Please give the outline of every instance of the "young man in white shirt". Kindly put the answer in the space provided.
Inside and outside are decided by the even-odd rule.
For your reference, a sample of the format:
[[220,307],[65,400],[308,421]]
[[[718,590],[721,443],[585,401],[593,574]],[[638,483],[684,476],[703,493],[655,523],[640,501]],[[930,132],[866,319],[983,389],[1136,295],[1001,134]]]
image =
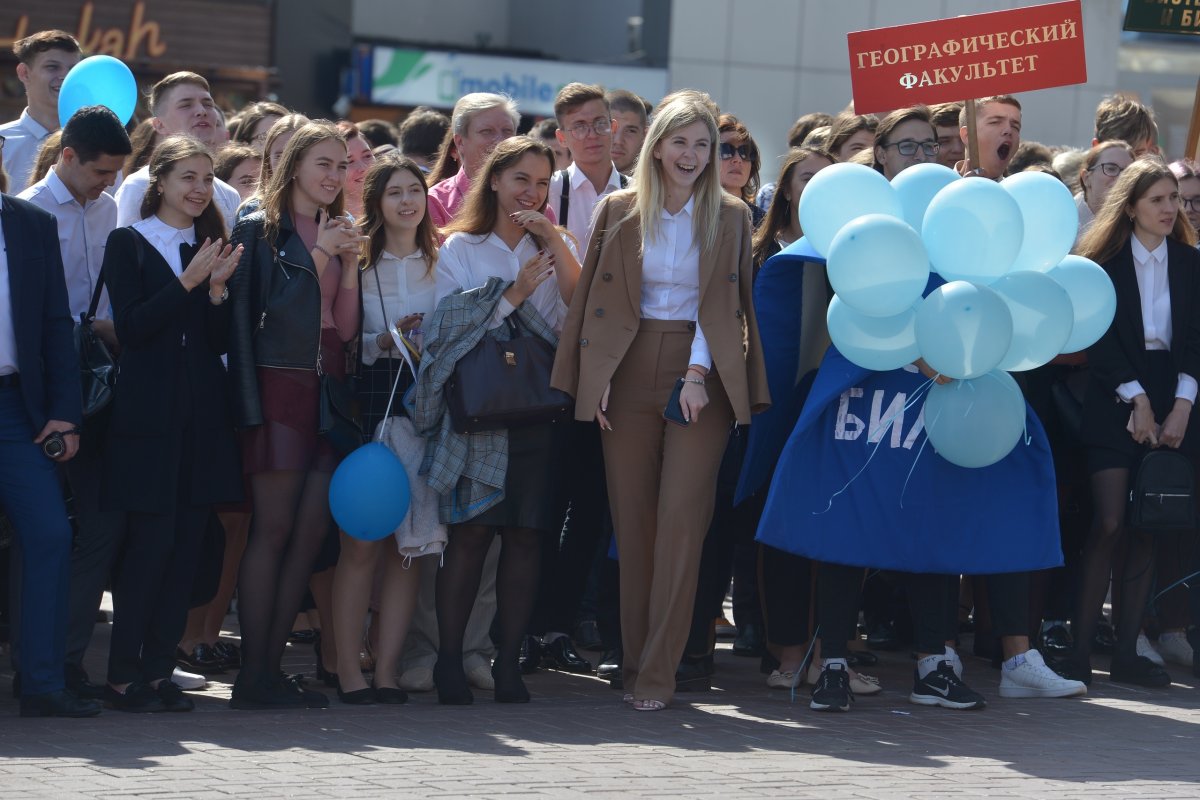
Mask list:
[[[227,137],[222,117],[215,107],[207,80],[194,72],[175,72],[156,83],[150,93],[151,122],[158,136],[188,135],[200,140],[214,152],[226,143]],[[117,225],[123,227],[139,220],[141,203],[149,181],[148,165],[126,177],[116,193],[118,208]],[[241,199],[236,189],[220,179],[214,179],[214,201],[222,215],[228,233],[232,228]]]
[[[117,346],[107,295],[101,288],[101,269],[107,237],[116,226],[117,204],[107,192],[132,149],[127,133],[115,113],[100,105],[81,108],[63,125],[61,157],[45,177],[18,196],[55,216],[71,315],[76,320],[89,311],[93,298],[97,298],[95,330],[111,349]],[[96,613],[110,573],[115,550],[124,528],[124,513],[100,511],[99,502],[103,449],[93,429],[86,430],[80,454],[64,466],[72,490],[79,529],[71,559],[67,607],[66,686],[83,698],[100,699],[103,687],[90,683],[82,663],[95,626]]]
[[60,29],[37,32],[14,43],[13,52],[18,59],[17,76],[26,89],[27,105],[18,119],[0,126],[0,137],[4,137],[3,165],[10,178],[10,191],[17,193],[26,188],[38,151],[46,138],[61,126],[58,117],[59,90],[68,72],[81,59],[80,46],[74,37]]
[[578,83],[571,83],[560,89],[555,102],[555,116],[558,122],[557,138],[571,153],[572,163],[568,168],[555,173],[552,179],[547,204],[554,212],[560,225],[565,226],[575,238],[581,259],[586,255],[593,210],[599,199],[623,187],[626,181],[612,162],[611,150],[616,127],[603,87]]
[[611,156],[615,166],[624,175],[631,175],[636,164],[648,129],[650,106],[648,102],[632,92],[622,89],[609,90],[606,96],[615,123]]

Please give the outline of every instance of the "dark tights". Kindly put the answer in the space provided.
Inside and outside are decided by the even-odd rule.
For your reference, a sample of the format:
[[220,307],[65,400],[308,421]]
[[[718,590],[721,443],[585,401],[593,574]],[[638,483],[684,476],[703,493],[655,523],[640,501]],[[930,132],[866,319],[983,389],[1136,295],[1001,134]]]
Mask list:
[[328,493],[331,474],[323,472],[276,471],[252,475],[251,481],[254,509],[252,528],[239,571],[238,608],[243,645],[242,652],[243,664],[238,681],[248,686],[271,681],[278,673],[287,638],[307,587],[314,563],[330,527]]
[[1095,513],[1081,563],[1080,588],[1073,631],[1076,661],[1085,667],[1090,659],[1090,650],[1111,576],[1114,598],[1121,596],[1114,609],[1117,633],[1116,657],[1132,660],[1136,652],[1136,641],[1144,612],[1154,581],[1154,542],[1148,535],[1126,529],[1124,519],[1129,486],[1129,469],[1111,468],[1094,473],[1091,479]]
[[530,619],[536,598],[541,551],[541,533],[531,528],[501,528],[465,524],[451,526],[442,565],[438,572],[436,584],[436,601],[439,641],[438,659],[435,674],[440,700],[446,703],[470,703],[471,696],[462,666],[464,634],[481,580],[484,561],[496,533],[501,534],[501,548],[497,571],[497,653],[492,670],[496,685],[495,696],[499,702],[526,702],[529,698],[520,675],[519,662],[520,645]]

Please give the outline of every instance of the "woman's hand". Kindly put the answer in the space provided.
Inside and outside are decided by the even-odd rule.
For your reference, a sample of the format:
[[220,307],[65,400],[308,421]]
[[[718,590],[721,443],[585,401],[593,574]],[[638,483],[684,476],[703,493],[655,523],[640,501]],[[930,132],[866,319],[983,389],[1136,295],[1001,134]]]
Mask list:
[[209,278],[210,284],[210,296],[215,294],[218,298],[222,296],[225,290],[227,282],[237,268],[245,246],[239,244],[235,249],[228,243],[220,252],[215,255]]
[[554,258],[548,253],[539,249],[538,254],[526,262],[520,269],[513,284],[505,291],[504,296],[514,307],[520,306],[553,272]]
[[358,231],[351,220],[347,217],[330,218],[324,209],[318,209],[318,235],[314,249],[322,250],[331,257],[346,255],[356,258],[361,250],[362,244],[370,238],[359,235]]
[[1141,394],[1133,399],[1133,408],[1127,428],[1135,442],[1153,447],[1157,447],[1159,443],[1158,438],[1158,430],[1147,394]]
[[219,239],[214,242],[206,238],[179,277],[180,281],[189,292],[204,282],[211,274],[218,258],[223,241]]
[[558,234],[555,227],[543,213],[535,210],[526,210],[512,213],[508,216],[513,222],[543,241],[549,241]]
[[917,367],[921,374],[930,379],[939,385],[944,385],[950,383],[953,379],[937,372],[922,358],[918,358],[913,364]]
[[402,333],[406,333],[419,328],[423,320],[424,313],[414,313],[405,316],[397,320],[395,324],[398,331]]
[[1158,438],[1159,445],[1174,449],[1178,449],[1185,435],[1193,404],[1184,398],[1176,398],[1173,408],[1160,428]]
[[685,421],[689,423],[698,420],[701,410],[710,402],[704,385],[690,380],[686,380],[680,392],[680,404]]
[[606,415],[611,387],[611,383],[608,383],[604,391],[599,406],[596,412],[595,418],[602,431],[604,430],[611,431],[613,426],[608,421]]

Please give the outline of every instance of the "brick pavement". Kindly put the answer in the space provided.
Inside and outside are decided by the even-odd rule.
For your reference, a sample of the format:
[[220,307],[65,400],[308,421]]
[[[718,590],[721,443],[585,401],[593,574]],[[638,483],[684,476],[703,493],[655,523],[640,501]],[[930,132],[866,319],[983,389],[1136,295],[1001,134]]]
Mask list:
[[[109,711],[91,721],[18,719],[7,672],[0,672],[0,798],[224,798],[232,796],[316,798],[428,798],[525,796],[558,798],[713,797],[861,798],[1015,796],[1195,798],[1200,795],[1200,695],[1190,671],[1172,668],[1177,684],[1162,691],[1110,685],[1101,672],[1086,700],[1003,700],[997,697],[998,675],[983,661],[968,659],[966,677],[991,703],[982,713],[914,707],[906,702],[912,665],[903,654],[887,654],[877,670],[886,692],[858,702],[848,715],[820,715],[807,710],[807,690],[792,704],[787,693],[766,689],[755,662],[721,649],[714,692],[680,696],[675,706],[661,713],[634,713],[608,685],[592,678],[542,672],[528,680],[535,701],[527,706],[499,706],[481,691],[472,707],[439,707],[433,695],[415,695],[406,707],[344,707],[335,702],[328,711],[232,712],[225,705],[232,676],[223,676],[200,694],[193,714],[128,716]],[[99,626],[89,671],[101,676],[107,626]],[[311,672],[311,648],[290,648],[289,667]]]

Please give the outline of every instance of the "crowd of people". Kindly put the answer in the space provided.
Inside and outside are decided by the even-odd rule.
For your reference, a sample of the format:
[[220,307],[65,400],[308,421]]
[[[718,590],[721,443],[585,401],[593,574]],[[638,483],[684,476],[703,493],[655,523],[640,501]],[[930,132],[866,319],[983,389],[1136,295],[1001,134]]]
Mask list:
[[[479,690],[506,704],[530,701],[523,676],[542,669],[603,676],[636,711],[667,709],[677,693],[710,689],[717,636],[734,632],[733,653],[754,658],[772,690],[812,684],[811,709],[838,712],[883,689],[868,670],[883,649],[913,652],[912,703],[963,710],[987,704],[965,681],[958,637],[972,630],[974,652],[1000,667],[1000,697],[1043,698],[1085,695],[1095,651],[1111,653],[1110,680],[1160,688],[1172,682],[1166,662],[1200,671],[1189,635],[1198,618],[1196,531],[1151,534],[1126,523],[1130,483],[1148,450],[1172,448],[1196,461],[1200,438],[1188,435],[1200,376],[1200,181],[1194,163],[1164,159],[1151,109],[1120,94],[1099,104],[1090,148],[1021,142],[1022,105],[1007,94],[977,100],[978,164],[966,156],[967,110],[962,103],[903,108],[884,115],[809,113],[795,122],[778,169],[764,162],[750,129],[700,90],[677,90],[655,105],[623,89],[571,82],[558,92],[552,118],[534,123],[504,94],[462,96],[450,115],[416,108],[401,123],[315,119],[267,100],[223,110],[201,74],[176,71],[151,87],[147,118],[128,127],[101,105],[58,119],[58,86],[82,53],[69,33],[43,30],[14,44],[29,107],[0,130],[0,505],[11,524],[13,688],[24,716],[92,716],[105,707],[124,712],[188,711],[209,677],[235,671],[230,706],[244,710],[328,707],[330,687],[341,704],[404,704],[410,692],[435,691],[440,704],[470,704]],[[1116,287],[1117,317],[1097,345],[1021,375],[1021,388],[1046,432],[1055,496],[1037,525],[1063,553],[1061,568],[973,576],[883,570],[868,546],[837,562],[801,556],[818,525],[763,511],[798,461],[824,468],[791,430],[804,403],[836,416],[839,397],[809,391],[836,353],[825,325],[832,292],[820,260],[788,261],[804,234],[796,208],[818,171],[847,161],[894,177],[912,165],[937,162],[984,181],[1038,169],[1070,186],[1080,214],[1076,252],[1103,265]],[[340,532],[330,510],[330,481],[341,460],[370,437],[385,442],[409,473],[410,511],[392,537],[370,542]],[[796,297],[774,297],[797,331],[786,343],[759,324],[756,278],[770,269],[801,270]],[[119,372],[106,403],[81,391],[80,340],[111,353]],[[113,615],[106,674],[94,683],[83,667],[104,590],[112,589]],[[493,351],[534,377],[540,406],[512,411],[512,389],[484,358]],[[281,670],[286,647],[313,645],[313,679]],[[790,375],[770,374],[771,349],[793,353]],[[785,548],[755,541],[762,525],[798,545]],[[221,625],[236,600],[240,638],[225,638]],[[918,361],[911,380],[948,381]],[[735,626],[722,618],[731,584]],[[895,528],[919,546],[924,531]]]

